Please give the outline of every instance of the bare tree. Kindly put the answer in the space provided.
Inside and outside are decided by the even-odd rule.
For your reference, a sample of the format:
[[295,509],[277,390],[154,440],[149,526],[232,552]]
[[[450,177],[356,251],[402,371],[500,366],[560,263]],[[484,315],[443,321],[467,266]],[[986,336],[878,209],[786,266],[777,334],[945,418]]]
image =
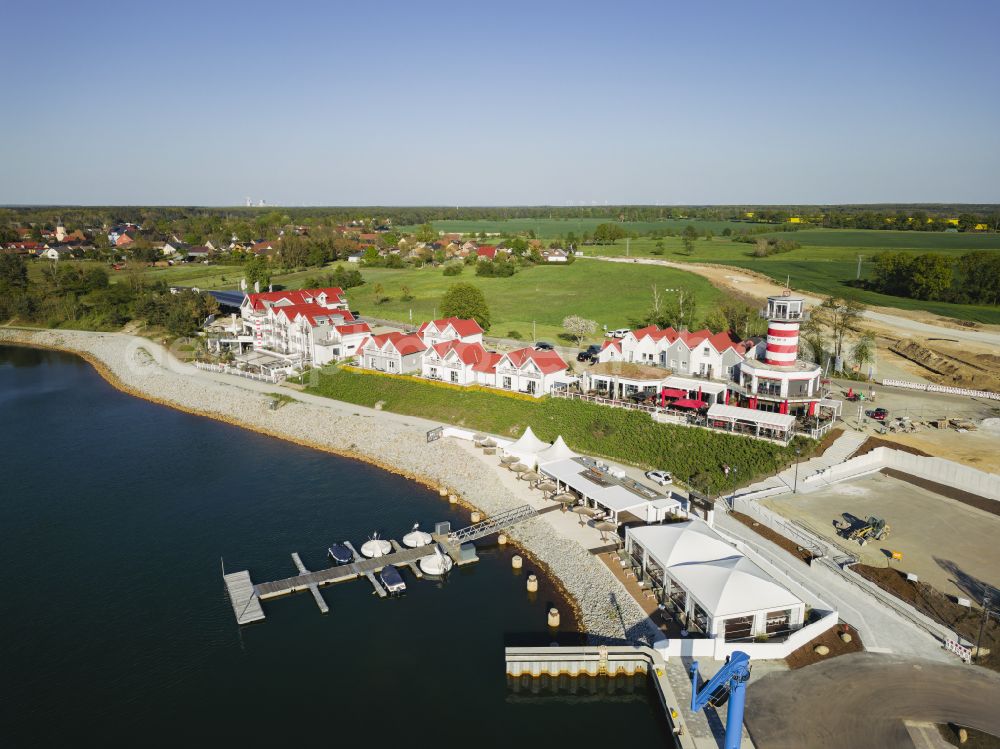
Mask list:
[[813,313],[811,322],[813,327],[820,326],[828,328],[832,334],[833,344],[833,354],[837,361],[842,361],[844,340],[847,333],[856,326],[866,308],[862,303],[849,299],[841,299],[830,296]]

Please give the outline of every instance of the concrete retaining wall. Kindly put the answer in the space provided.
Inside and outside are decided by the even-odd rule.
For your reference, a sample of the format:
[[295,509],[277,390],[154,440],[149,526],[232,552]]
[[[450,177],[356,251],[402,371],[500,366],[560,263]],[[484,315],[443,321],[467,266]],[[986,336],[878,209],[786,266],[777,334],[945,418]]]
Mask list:
[[837,466],[833,466],[806,478],[804,484],[829,484],[860,477],[887,468],[891,468],[913,476],[994,500],[1000,500],[1000,476],[975,469],[943,458],[920,456],[885,447],[879,447],[866,454],[849,460]]

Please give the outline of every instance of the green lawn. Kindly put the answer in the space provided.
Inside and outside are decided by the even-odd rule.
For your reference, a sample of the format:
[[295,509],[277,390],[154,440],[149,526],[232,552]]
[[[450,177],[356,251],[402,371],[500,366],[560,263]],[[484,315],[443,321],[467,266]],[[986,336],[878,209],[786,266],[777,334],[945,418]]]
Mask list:
[[[525,218],[502,220],[443,220],[431,222],[436,231],[450,233],[464,233],[481,232],[505,234],[513,234],[533,230],[539,239],[553,239],[573,232],[578,238],[585,232],[592,234],[597,226],[603,223],[617,223],[612,219],[606,218],[544,219]],[[690,219],[666,219],[658,221],[624,222],[620,224],[626,231],[645,233],[658,230],[671,230],[679,232],[689,225],[693,225],[703,234],[707,229],[718,234],[728,227],[732,228],[747,225],[736,222]],[[417,226],[403,226],[398,228],[403,232],[415,231]]]
[[[624,327],[647,310],[651,301],[651,290],[653,283],[662,291],[684,285],[696,292],[701,311],[706,314],[723,295],[707,281],[694,274],[668,268],[656,268],[578,261],[568,265],[546,265],[524,268],[510,278],[492,278],[475,276],[475,267],[469,266],[457,277],[444,276],[441,268],[399,269],[363,268],[366,285],[348,290],[351,307],[371,316],[409,322],[411,312],[414,324],[439,315],[438,305],[443,292],[455,282],[470,283],[482,289],[492,314],[491,335],[506,336],[510,330],[517,330],[525,340],[531,340],[533,320],[537,338],[555,342],[556,335],[562,331],[562,320],[568,315],[579,315],[611,328]],[[390,301],[376,306],[373,301],[375,283],[381,283]],[[402,286],[407,286],[415,299],[405,302],[402,298]]]
[[[421,416],[477,430],[514,437],[530,425],[541,439],[550,441],[561,434],[572,449],[648,468],[667,469],[686,483],[700,473],[714,492],[731,486],[724,477],[723,465],[737,466],[741,485],[779,471],[793,460],[796,445],[808,456],[817,443],[801,439],[785,447],[762,441],[699,429],[655,422],[647,414],[577,401],[546,398],[531,401],[491,392],[445,387],[406,378],[382,376],[327,367],[307,390],[334,399],[370,407],[381,401],[385,410],[415,416]],[[707,488],[700,479],[697,488]]]
[[827,248],[847,248],[851,250],[899,250],[908,249],[940,252],[1000,249],[1000,233],[936,232],[830,229],[809,229],[788,233],[774,233],[765,236],[791,239],[805,245]]

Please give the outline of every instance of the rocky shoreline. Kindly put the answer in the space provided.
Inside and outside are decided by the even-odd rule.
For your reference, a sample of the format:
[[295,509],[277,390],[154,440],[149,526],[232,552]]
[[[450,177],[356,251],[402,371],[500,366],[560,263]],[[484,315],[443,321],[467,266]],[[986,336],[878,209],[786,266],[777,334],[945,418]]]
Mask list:
[[[311,396],[292,394],[297,400],[272,411],[272,398],[264,389],[274,392],[280,387],[209,373],[178,362],[160,345],[143,338],[122,334],[61,330],[0,329],[0,344],[36,346],[70,352],[84,357],[114,386],[131,395],[343,456],[359,459],[407,476],[435,489],[444,486],[461,497],[465,505],[492,515],[523,503],[468,455],[462,446],[447,438],[428,444],[424,436],[429,422]],[[618,641],[652,635],[655,631],[643,611],[604,565],[577,542],[559,535],[542,517],[515,526],[507,535],[553,576],[553,581],[567,596],[579,622],[591,642]]]

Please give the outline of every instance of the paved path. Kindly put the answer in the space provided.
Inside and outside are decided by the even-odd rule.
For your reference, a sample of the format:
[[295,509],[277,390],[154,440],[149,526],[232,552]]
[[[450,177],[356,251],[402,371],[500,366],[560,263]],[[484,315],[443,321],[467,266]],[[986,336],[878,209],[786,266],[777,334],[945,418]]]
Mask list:
[[948,666],[924,660],[864,653],[843,656],[785,674],[767,676],[748,687],[746,723],[757,747],[761,749],[843,749],[882,749],[914,746],[904,721],[951,722],[1000,736],[1000,674],[977,667]]
[[827,468],[842,463],[852,455],[868,437],[867,433],[844,429],[846,430],[833,444],[829,446],[822,456],[803,461],[797,467],[798,482],[796,486],[796,468],[794,464],[781,472],[736,491],[737,498],[750,493],[771,489],[780,489],[784,492],[790,492],[797,486],[798,491],[809,491],[816,486],[803,483],[805,478]]

